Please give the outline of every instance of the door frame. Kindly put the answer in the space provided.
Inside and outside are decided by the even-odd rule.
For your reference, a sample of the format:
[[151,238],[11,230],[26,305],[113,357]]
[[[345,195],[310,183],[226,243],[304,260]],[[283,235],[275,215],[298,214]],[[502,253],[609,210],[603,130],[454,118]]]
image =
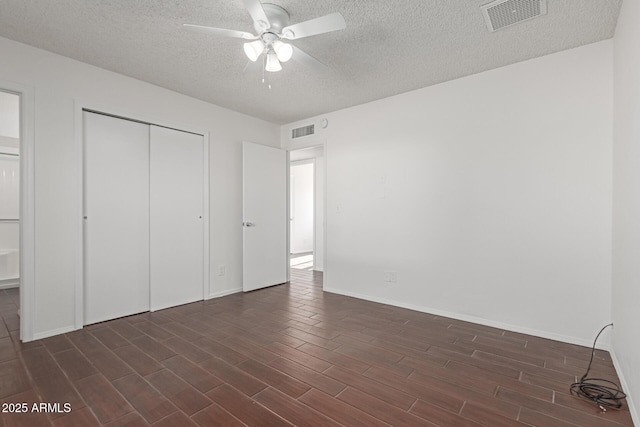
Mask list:
[[20,96],[19,115],[20,125],[20,209],[19,228],[20,282],[19,286],[20,308],[20,340],[26,342],[34,340],[35,298],[35,147],[35,141],[34,137],[35,127],[34,115],[35,107],[35,90],[31,87],[10,81],[0,80],[0,90]]
[[[323,173],[323,245],[323,289],[327,288],[329,270],[328,253],[327,249],[328,245],[327,206],[327,185],[328,179],[327,174],[328,166],[327,157],[328,145],[324,139],[318,141],[317,139],[298,146],[289,146],[285,147],[287,160],[287,213],[289,213],[291,205],[290,172],[291,163],[290,154],[293,151],[298,151],[308,149],[313,149],[319,147],[323,147],[323,165],[322,169]],[[291,280],[290,271],[291,273],[290,260],[290,241],[291,237],[290,222],[292,221],[287,221],[287,281]],[[317,183],[315,177],[315,171],[318,164],[313,157],[314,167],[314,268],[315,266],[315,242],[316,238],[315,223],[315,196]]]
[[84,173],[84,133],[83,112],[87,111],[127,120],[178,130],[203,136],[203,268],[203,281],[202,290],[203,300],[207,299],[210,293],[210,194],[209,190],[210,172],[209,164],[210,148],[210,137],[208,131],[187,124],[168,121],[130,111],[124,111],[120,108],[83,102],[79,100],[74,100],[74,139],[76,174],[76,181],[75,226],[75,272],[74,276],[75,288],[75,310],[74,323],[75,329],[82,329],[84,325],[84,289],[85,285],[84,268]]

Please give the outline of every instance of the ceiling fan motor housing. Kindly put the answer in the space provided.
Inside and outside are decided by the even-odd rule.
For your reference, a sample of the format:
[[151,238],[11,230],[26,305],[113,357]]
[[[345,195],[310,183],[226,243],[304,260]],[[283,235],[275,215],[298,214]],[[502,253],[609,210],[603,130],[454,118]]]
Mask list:
[[254,26],[256,30],[261,33],[265,31],[268,31],[273,33],[280,34],[283,28],[289,25],[290,17],[287,11],[283,8],[277,5],[268,3],[264,3],[262,6],[266,15],[269,20],[270,26],[269,28],[259,28],[259,22],[255,22]]
[[260,36],[260,39],[264,42],[266,46],[270,46],[275,41],[280,39],[279,35],[275,33],[270,31],[265,31],[267,32],[263,32]]

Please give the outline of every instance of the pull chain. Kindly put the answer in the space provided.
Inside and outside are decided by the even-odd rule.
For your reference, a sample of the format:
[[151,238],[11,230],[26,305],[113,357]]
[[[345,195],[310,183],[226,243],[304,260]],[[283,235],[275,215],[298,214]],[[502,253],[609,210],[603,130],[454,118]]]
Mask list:
[[[265,79],[266,67],[267,57],[266,53],[263,57],[262,76],[262,83],[265,84]],[[268,89],[271,89],[270,78],[270,77],[267,73],[266,82]]]

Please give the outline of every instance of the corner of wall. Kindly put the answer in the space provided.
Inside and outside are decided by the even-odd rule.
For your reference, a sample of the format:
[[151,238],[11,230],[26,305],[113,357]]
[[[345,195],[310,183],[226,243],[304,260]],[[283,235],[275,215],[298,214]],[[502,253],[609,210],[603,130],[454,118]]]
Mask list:
[[[619,379],[622,390],[626,393],[628,392],[629,388],[624,372],[616,354],[615,346],[611,345],[610,354],[612,358],[613,364]],[[640,413],[639,411],[640,405],[637,405],[632,394],[627,394],[626,400],[634,425],[640,426]]]

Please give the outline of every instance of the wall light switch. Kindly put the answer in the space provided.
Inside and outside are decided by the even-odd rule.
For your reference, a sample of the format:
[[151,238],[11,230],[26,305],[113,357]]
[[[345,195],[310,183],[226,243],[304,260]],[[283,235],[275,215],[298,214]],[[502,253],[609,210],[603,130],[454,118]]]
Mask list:
[[219,265],[218,272],[218,276],[224,276],[226,273],[226,266],[224,265]]

